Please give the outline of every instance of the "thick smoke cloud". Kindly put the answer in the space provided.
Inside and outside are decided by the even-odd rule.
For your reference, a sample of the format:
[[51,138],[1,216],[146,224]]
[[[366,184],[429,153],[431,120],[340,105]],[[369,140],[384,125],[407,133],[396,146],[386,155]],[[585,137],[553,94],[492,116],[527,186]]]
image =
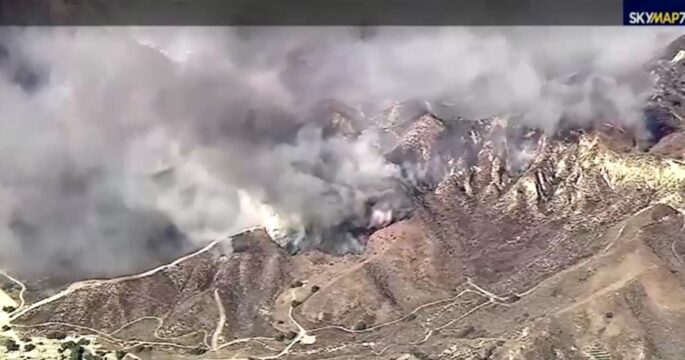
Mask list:
[[[643,128],[641,110],[654,85],[644,64],[675,35],[650,29],[576,28],[548,29],[383,28],[372,31],[336,28],[200,28],[99,28],[7,29],[0,31],[0,254],[1,265],[32,273],[110,275],[135,271],[180,254],[196,242],[221,237],[249,226],[282,221],[295,230],[294,239],[306,230],[309,237],[300,241],[317,243],[336,238],[328,246],[339,252],[360,250],[351,233],[335,234],[330,231],[356,218],[368,220],[368,201],[381,199],[378,207],[397,207],[404,200],[391,191],[400,170],[384,158],[370,119],[387,106],[405,100],[429,101],[429,109],[443,117],[481,118],[496,115],[516,115],[518,121],[553,132],[563,123],[585,124],[594,121],[611,121],[639,130]],[[331,132],[332,107],[351,116],[351,130],[344,134]]]

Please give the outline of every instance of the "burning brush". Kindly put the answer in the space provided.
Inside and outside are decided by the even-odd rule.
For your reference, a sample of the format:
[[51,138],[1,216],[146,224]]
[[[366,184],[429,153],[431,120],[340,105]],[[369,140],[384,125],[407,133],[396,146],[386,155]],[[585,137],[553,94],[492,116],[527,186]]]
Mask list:
[[272,208],[265,226],[270,236],[291,254],[295,254],[301,251],[316,249],[330,254],[339,255],[363,252],[370,236],[375,232],[390,225],[395,222],[408,218],[411,214],[411,209],[409,198],[405,192],[403,187],[397,186],[387,192],[383,197],[367,199],[364,203],[364,212],[357,215],[351,215],[341,219],[337,224],[327,227],[323,227],[314,223],[304,224],[298,219],[287,219],[280,217]]

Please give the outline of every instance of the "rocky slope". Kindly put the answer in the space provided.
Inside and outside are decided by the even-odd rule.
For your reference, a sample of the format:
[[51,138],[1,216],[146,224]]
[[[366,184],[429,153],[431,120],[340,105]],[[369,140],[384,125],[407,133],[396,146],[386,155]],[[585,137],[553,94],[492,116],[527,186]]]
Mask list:
[[[138,275],[77,283],[51,297],[22,304],[24,292],[14,292],[18,309],[9,309],[7,334],[17,338],[48,339],[71,335],[90,336],[101,348],[128,352],[139,358],[382,359],[685,359],[685,244],[683,206],[685,171],[678,100],[682,62],[671,62],[667,56],[658,66],[661,87],[649,106],[651,132],[657,136],[646,142],[609,123],[550,135],[518,125],[515,121],[502,118],[481,120],[441,119],[432,114],[403,112],[400,106],[383,115],[384,144],[391,160],[409,159],[418,175],[411,185],[413,216],[373,233],[363,254],[338,257],[314,251],[290,255],[270,240],[266,231],[256,228],[212,244],[170,264]],[[354,136],[354,124],[341,113],[335,124]]]

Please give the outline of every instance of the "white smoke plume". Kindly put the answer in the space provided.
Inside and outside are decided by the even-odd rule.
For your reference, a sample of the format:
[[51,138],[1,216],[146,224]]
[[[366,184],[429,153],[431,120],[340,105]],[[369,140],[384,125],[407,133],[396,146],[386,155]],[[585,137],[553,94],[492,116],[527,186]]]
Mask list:
[[[644,64],[677,35],[670,31],[617,28],[383,28],[377,29],[325,28],[98,28],[1,29],[0,39],[0,265],[35,273],[58,272],[108,276],[147,267],[183,252],[196,241],[211,240],[253,225],[279,223],[301,232],[319,229],[315,242],[325,241],[342,223],[359,216],[375,224],[386,224],[397,199],[385,200],[368,215],[367,200],[388,197],[389,184],[399,177],[399,169],[384,158],[369,118],[390,104],[406,100],[429,101],[437,115],[479,118],[497,115],[515,115],[528,125],[554,131],[563,122],[580,124],[600,119],[642,129],[642,108],[654,85]],[[354,115],[354,126],[367,130],[354,137],[329,134],[330,104],[346,104]],[[356,251],[360,245],[346,240],[351,234],[342,234],[333,246],[337,252]]]

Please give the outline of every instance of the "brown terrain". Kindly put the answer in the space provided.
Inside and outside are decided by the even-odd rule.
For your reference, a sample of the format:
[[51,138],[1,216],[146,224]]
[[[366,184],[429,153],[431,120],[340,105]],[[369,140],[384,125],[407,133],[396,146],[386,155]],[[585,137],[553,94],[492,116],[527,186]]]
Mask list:
[[[83,280],[41,300],[19,281],[9,277],[16,309],[9,309],[3,334],[22,346],[5,352],[6,358],[39,358],[242,359],[580,359],[685,359],[685,162],[683,115],[685,62],[668,62],[680,48],[676,41],[656,66],[660,87],[650,103],[650,130],[659,135],[652,142],[633,138],[628,131],[609,124],[552,135],[521,127],[501,118],[474,121],[441,119],[429,114],[409,118],[393,110],[379,124],[393,146],[387,157],[408,158],[439,175],[413,188],[414,216],[373,233],[363,255],[332,256],[314,250],[291,256],[258,228],[218,241],[173,262],[141,274],[103,280]],[[96,344],[85,350],[72,343],[59,353],[37,347],[26,351],[26,343],[49,345],[84,338]]]

